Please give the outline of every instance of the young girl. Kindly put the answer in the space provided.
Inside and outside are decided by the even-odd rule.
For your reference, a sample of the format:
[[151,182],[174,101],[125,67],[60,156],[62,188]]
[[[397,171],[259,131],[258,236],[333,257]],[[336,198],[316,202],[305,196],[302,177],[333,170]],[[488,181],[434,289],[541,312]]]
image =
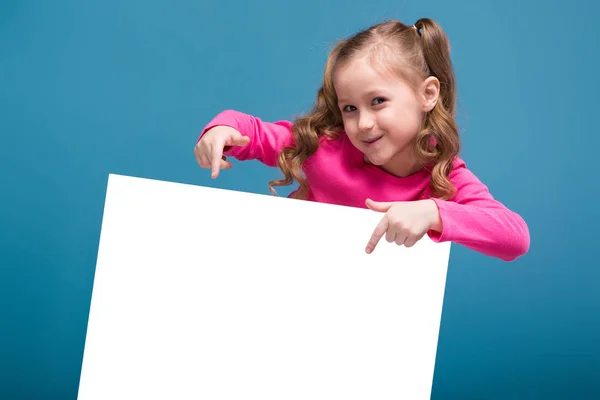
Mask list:
[[231,110],[222,111],[202,131],[195,147],[195,154],[200,167],[212,169],[212,178],[218,177],[219,170],[232,167],[225,156],[243,160],[256,159],[269,166],[280,167],[285,179],[270,182],[270,188],[298,183],[299,187],[290,197],[353,207],[366,207],[385,214],[367,244],[366,252],[371,253],[384,234],[388,242],[411,247],[426,234],[434,241],[451,241],[488,255],[508,261],[514,260],[528,251],[530,242],[528,227],[522,218],[495,199],[458,156],[460,148],[458,128],[455,119],[455,82],[447,37],[438,24],[429,19],[421,19],[411,27],[395,20],[377,24],[339,43],[330,54],[325,67],[324,79],[312,112],[294,121],[265,122],[254,116]]

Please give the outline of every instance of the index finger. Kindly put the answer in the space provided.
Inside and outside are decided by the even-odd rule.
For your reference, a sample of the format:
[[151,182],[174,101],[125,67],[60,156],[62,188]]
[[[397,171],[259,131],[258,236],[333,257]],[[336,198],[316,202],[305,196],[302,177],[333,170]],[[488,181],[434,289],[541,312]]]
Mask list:
[[211,177],[214,179],[218,176],[222,159],[223,145],[219,143],[216,143],[213,147],[211,153]]
[[387,216],[384,216],[379,223],[375,229],[367,245],[366,250],[366,254],[371,254],[375,248],[379,241],[385,234],[388,229],[388,225]]

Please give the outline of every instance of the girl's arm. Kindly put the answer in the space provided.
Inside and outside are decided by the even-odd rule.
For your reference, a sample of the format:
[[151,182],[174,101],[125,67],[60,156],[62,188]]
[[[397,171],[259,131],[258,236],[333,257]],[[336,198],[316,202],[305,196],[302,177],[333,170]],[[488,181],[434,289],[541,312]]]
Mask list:
[[468,170],[463,161],[458,161],[449,177],[457,190],[455,197],[448,201],[432,198],[438,207],[441,224],[441,233],[431,229],[428,234],[433,241],[449,241],[457,243],[484,254],[502,259],[506,261],[512,261],[528,252],[530,244],[530,237],[528,228],[522,217],[493,198],[488,189],[472,172]]
[[198,139],[199,142],[203,135],[211,128],[220,125],[228,126],[234,128],[242,135],[250,138],[249,144],[245,146],[234,146],[225,148],[223,154],[241,160],[251,160],[256,159],[269,166],[276,167],[279,154],[283,148],[293,144],[292,127],[292,123],[289,121],[265,122],[258,118],[245,113],[233,110],[224,110],[217,115],[203,129]]

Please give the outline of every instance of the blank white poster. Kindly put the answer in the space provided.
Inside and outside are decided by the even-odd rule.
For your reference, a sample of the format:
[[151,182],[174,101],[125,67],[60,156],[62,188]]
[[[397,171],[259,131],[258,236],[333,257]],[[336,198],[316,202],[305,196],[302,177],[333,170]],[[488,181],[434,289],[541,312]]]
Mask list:
[[430,399],[450,248],[450,243],[435,243],[426,236],[411,249],[382,241],[370,256],[363,249],[383,214],[368,210],[133,177],[109,175],[79,390],[78,400],[161,399],[198,399],[215,400],[426,399]]

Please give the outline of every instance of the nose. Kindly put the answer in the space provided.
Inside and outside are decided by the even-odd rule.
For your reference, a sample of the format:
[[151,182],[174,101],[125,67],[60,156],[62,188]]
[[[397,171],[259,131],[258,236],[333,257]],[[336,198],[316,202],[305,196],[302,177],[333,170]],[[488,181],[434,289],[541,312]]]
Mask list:
[[358,123],[358,128],[362,131],[368,131],[374,128],[375,120],[374,116],[371,113],[367,112],[362,112],[360,115]]

